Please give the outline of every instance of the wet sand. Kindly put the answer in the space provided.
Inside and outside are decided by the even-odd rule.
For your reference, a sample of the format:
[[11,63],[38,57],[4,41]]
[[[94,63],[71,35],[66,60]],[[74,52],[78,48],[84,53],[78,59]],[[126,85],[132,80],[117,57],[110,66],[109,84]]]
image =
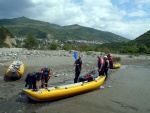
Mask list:
[[[149,74],[150,72],[150,60],[144,59],[122,59],[121,62],[122,65],[120,69],[114,69],[116,70],[110,69],[109,72],[109,77],[107,81],[103,84],[104,88],[100,88],[94,91],[87,93],[68,98],[54,101],[42,102],[35,102],[28,99],[26,95],[22,92],[22,88],[24,88],[25,83],[24,81],[27,73],[34,71],[39,71],[43,66],[47,66],[52,68],[54,74],[53,75],[49,82],[49,86],[53,85],[57,85],[69,81],[73,82],[74,74],[74,67],[73,65],[74,59],[70,57],[62,57],[52,56],[54,57],[40,58],[30,59],[26,60],[22,60],[25,64],[26,68],[25,69],[25,73],[20,80],[12,81],[4,81],[3,76],[7,68],[1,66],[0,71],[0,93],[1,91],[0,100],[0,107],[1,113],[41,113],[51,113],[49,112],[58,113],[96,113],[100,112],[105,113],[149,113],[150,111],[149,104],[150,106],[150,101],[149,96],[150,92],[149,88],[150,84],[149,80],[150,80]],[[96,57],[83,57],[83,72],[84,72],[96,66],[96,61],[97,61]],[[11,62],[4,62],[5,65],[9,65]],[[60,75],[56,78],[55,75]],[[111,86],[110,88],[107,86]]]

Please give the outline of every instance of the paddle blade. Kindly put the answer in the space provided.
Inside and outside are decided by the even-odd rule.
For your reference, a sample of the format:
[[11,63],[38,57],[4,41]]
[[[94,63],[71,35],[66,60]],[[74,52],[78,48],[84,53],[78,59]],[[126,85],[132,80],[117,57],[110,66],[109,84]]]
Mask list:
[[74,59],[77,59],[77,52],[73,52],[73,55]]

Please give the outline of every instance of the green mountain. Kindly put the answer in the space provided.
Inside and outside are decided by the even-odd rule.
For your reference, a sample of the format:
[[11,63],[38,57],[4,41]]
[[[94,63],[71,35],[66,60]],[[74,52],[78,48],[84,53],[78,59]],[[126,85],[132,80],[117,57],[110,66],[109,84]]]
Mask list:
[[85,40],[91,40],[89,41],[95,40],[105,42],[118,42],[127,41],[129,40],[118,35],[108,32],[106,32],[98,30],[91,28],[81,26],[77,25],[72,25],[68,26],[64,26],[62,30],[62,35],[64,34],[65,37],[67,34],[67,38],[72,37],[72,39],[80,40],[78,39]]
[[79,25],[61,26],[54,24],[53,24],[46,22],[35,20],[24,17],[19,17],[21,18],[7,19],[0,19],[0,26],[3,26],[9,30],[13,35],[18,37],[27,36],[28,34],[32,34],[36,36],[34,37],[41,38],[47,38],[49,35],[52,39],[53,38],[60,40],[83,40],[94,41],[92,40],[103,42],[118,42],[127,41],[129,40],[125,38],[120,36],[113,33],[97,30],[92,28],[84,27]]
[[137,54],[137,53],[144,54],[150,54],[150,30],[146,32],[135,39],[127,42],[117,42],[107,43],[100,45],[100,48],[108,48],[110,51],[122,53],[126,53]]
[[131,41],[130,40],[130,44],[132,42],[133,44],[138,46],[143,45],[148,46],[146,47],[150,48],[150,30],[145,33],[136,38],[135,40]]

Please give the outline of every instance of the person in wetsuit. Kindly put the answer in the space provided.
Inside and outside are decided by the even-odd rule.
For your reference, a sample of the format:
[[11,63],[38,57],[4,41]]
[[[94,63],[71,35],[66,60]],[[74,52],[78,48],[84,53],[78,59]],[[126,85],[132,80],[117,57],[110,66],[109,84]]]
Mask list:
[[29,86],[28,89],[30,89],[39,90],[40,88],[39,83],[41,80],[42,85],[43,83],[44,88],[48,88],[45,86],[45,78],[47,78],[47,76],[45,76],[40,72],[32,72],[28,74],[25,80],[26,84],[25,83],[25,87]]
[[82,63],[81,56],[79,56],[77,60],[74,62],[75,70],[75,74],[74,83],[77,83],[78,81],[78,79],[82,69]]
[[[48,82],[51,77],[52,73],[52,72],[49,68],[45,67],[41,69],[41,73],[45,76],[46,76],[45,79],[45,86],[47,87],[48,86]],[[41,84],[42,89],[43,88],[43,84]]]

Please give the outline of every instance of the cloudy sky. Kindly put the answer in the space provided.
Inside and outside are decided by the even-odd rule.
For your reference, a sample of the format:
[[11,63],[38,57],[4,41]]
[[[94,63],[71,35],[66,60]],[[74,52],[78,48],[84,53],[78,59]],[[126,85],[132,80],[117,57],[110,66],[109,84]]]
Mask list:
[[24,16],[28,18],[33,19],[44,21],[51,23],[56,24],[63,26],[75,24],[78,24],[83,26],[88,27],[94,28],[99,30],[111,32],[132,40],[136,38],[147,31],[150,30],[150,0],[0,0],[0,19],[9,18],[9,19],[16,18]]

